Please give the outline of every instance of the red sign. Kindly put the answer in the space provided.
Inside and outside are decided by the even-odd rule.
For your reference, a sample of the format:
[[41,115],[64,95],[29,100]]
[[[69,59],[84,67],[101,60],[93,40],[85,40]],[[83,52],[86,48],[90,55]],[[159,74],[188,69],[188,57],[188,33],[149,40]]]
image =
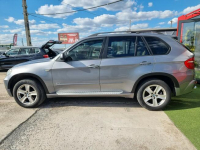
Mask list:
[[17,34],[14,34],[13,39],[13,46],[16,46],[17,44]]
[[58,33],[58,40],[63,42],[61,43],[63,44],[73,44],[79,40],[79,33]]

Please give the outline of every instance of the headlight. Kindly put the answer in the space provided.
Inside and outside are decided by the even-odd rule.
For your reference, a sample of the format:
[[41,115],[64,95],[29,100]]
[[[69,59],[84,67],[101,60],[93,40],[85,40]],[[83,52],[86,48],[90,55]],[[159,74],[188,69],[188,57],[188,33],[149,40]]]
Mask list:
[[10,69],[7,71],[7,75],[10,75],[12,71],[12,69]]

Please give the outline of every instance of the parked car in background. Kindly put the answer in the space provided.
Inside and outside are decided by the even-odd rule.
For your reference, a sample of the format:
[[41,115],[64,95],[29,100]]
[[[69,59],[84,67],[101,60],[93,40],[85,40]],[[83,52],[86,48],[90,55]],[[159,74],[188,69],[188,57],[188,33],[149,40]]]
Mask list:
[[194,55],[185,47],[169,36],[160,34],[142,33],[128,33],[126,32],[122,34],[106,34],[102,33],[93,35],[81,40],[63,52],[53,59],[47,59],[31,61],[27,63],[23,63],[14,67],[7,72],[7,76],[4,80],[5,86],[10,96],[13,96],[18,104],[27,108],[40,106],[46,98],[61,97],[115,97],[136,98],[141,106],[150,110],[160,110],[166,107],[170,100],[172,95],[177,96],[191,92],[194,88],[196,83],[194,79]]
[[58,53],[53,51],[50,47],[54,45],[55,44],[61,44],[61,42],[59,41],[55,41],[51,40],[49,41],[41,47],[27,46],[16,46],[9,50],[3,53],[0,57],[0,70],[8,69],[13,67],[14,65],[25,62],[37,59],[48,58],[54,58]]

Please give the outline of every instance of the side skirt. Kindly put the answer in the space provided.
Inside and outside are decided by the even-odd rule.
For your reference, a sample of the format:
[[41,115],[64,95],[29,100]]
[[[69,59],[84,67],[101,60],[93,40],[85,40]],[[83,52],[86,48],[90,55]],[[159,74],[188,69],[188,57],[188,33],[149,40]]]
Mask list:
[[59,93],[51,94],[47,94],[47,98],[63,97],[119,97],[132,98],[134,97],[134,93],[130,93],[116,92],[79,92],[81,93],[75,92],[71,92],[69,93]]

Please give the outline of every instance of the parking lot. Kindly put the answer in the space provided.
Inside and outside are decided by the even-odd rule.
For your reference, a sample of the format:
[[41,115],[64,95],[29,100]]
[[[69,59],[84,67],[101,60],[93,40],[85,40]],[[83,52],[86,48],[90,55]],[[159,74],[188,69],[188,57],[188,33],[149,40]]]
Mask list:
[[189,141],[174,125],[163,111],[154,112],[141,108],[137,102],[131,99],[119,98],[73,98],[51,99],[39,108],[33,109],[25,109],[17,105],[14,101],[14,99],[9,97],[6,92],[3,83],[3,79],[6,73],[4,72],[0,72],[0,114],[1,112],[0,121],[1,126],[0,131],[0,149],[5,150],[13,149],[14,150],[41,149],[45,150],[50,149],[101,149],[152,149],[166,149],[170,150],[185,149],[195,149]]

